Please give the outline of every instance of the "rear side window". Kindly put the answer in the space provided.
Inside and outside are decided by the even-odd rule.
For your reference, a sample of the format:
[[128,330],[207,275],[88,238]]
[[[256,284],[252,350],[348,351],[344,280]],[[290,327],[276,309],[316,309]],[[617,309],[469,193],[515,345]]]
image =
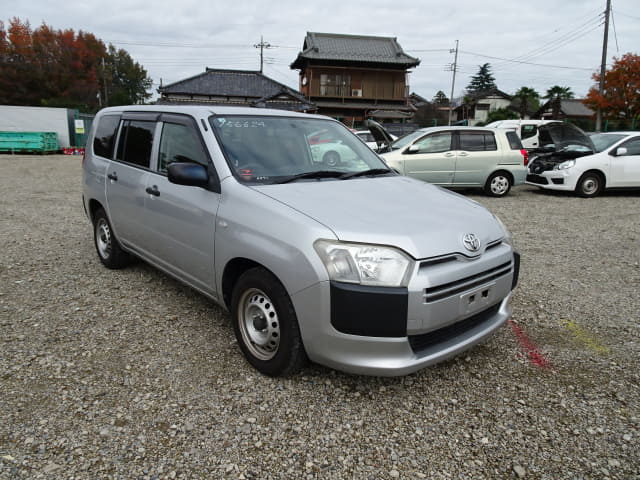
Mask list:
[[536,135],[537,133],[537,126],[535,125],[522,125],[521,128],[521,138],[524,139],[532,137]]
[[507,131],[506,134],[510,147],[513,150],[519,150],[523,149],[523,147],[520,139],[517,135],[515,131]]
[[93,151],[96,155],[107,158],[112,158],[116,133],[120,119],[120,115],[105,115],[100,118],[93,141]]
[[151,151],[153,142],[153,138],[156,122],[151,121],[129,120],[125,120],[121,131],[116,159],[145,168],[150,168]]
[[493,132],[460,132],[459,140],[460,142],[460,150],[469,151],[493,151],[498,150]]

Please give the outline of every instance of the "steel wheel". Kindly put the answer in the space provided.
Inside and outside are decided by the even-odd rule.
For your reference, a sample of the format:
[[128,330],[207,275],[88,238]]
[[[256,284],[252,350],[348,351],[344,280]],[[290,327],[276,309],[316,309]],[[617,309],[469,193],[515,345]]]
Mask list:
[[264,361],[272,359],[277,353],[280,342],[280,326],[277,312],[271,300],[265,293],[258,289],[253,288],[244,292],[239,302],[238,321],[243,340],[252,355],[258,359]]
[[593,197],[599,194],[602,188],[603,183],[601,178],[598,174],[592,173],[587,173],[580,178],[578,182],[576,190],[578,194],[584,197]]
[[93,214],[94,226],[94,241],[97,253],[100,260],[107,268],[118,269],[125,267],[130,262],[130,256],[121,247],[114,233],[111,225],[104,210],[100,208]]
[[234,284],[231,301],[234,332],[239,346],[248,362],[259,371],[270,376],[282,376],[287,375],[302,367],[307,360],[294,308],[286,290],[280,281],[272,273],[261,267],[256,267],[244,272]]
[[97,222],[95,227],[96,231],[96,245],[98,253],[102,259],[107,259],[111,256],[112,250],[112,241],[111,230],[109,225],[105,218],[99,218]]

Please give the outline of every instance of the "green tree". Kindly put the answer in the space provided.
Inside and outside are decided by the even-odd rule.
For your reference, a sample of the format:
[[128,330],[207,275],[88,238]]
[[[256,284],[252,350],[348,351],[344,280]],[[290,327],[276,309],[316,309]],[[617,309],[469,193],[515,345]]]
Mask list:
[[433,99],[433,103],[439,106],[445,106],[449,104],[449,100],[445,93],[444,92],[440,90],[434,95]]
[[527,114],[530,110],[536,110],[539,104],[538,100],[540,96],[538,92],[532,88],[524,86],[515,92],[514,97],[514,103],[516,103],[519,109],[521,119],[524,119]]
[[497,88],[494,77],[491,72],[491,68],[489,62],[479,66],[479,70],[477,74],[471,77],[471,80],[469,84],[466,88],[467,92],[471,94],[491,90]]
[[560,116],[561,104],[561,99],[570,99],[574,98],[574,94],[570,87],[564,87],[557,85],[549,88],[543,98],[548,99],[551,104],[552,108],[552,118],[557,120]]
[[478,124],[477,126],[482,126],[490,123],[496,121],[514,119],[518,119],[518,114],[514,110],[507,108],[500,108],[489,112],[486,122],[482,124]]
[[122,49],[117,49],[110,43],[105,60],[104,69],[104,74],[107,78],[108,100],[110,106],[144,103],[152,95],[147,91],[151,89],[152,81],[147,75],[146,71],[141,65],[134,61],[128,53]]

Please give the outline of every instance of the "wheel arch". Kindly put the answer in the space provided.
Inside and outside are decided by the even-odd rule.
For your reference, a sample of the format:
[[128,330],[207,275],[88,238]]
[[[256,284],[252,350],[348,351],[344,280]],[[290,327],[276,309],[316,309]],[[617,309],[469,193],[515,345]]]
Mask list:
[[98,200],[94,199],[90,199],[88,203],[88,209],[89,217],[92,223],[94,222],[96,212],[100,209],[102,209],[106,211],[103,206]]
[[247,271],[253,268],[262,268],[278,278],[270,269],[258,262],[247,258],[240,257],[236,257],[227,262],[223,271],[221,288],[222,298],[224,304],[228,310],[231,310],[231,304],[233,288],[242,274]]
[[514,184],[515,180],[514,176],[513,175],[511,171],[504,169],[500,168],[498,169],[493,171],[488,175],[486,181],[485,179],[485,183],[493,176],[498,174],[502,174],[506,176],[510,179],[512,185]]

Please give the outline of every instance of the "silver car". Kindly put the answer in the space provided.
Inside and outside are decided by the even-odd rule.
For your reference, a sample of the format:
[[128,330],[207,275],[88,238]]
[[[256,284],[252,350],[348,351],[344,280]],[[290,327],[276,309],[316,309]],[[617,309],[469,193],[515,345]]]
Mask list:
[[418,130],[391,143],[382,155],[388,165],[402,174],[445,187],[481,187],[487,195],[498,197],[506,195],[512,186],[524,184],[527,172],[528,155],[516,133],[511,130],[476,127],[431,127]]
[[[510,316],[509,298],[518,278],[519,257],[503,224],[485,208],[456,194],[395,173],[341,123],[325,117],[271,110],[227,107],[130,106],[100,110],[92,126],[83,167],[83,204],[93,226],[95,246],[100,260],[107,268],[124,268],[132,257],[140,258],[199,291],[230,311],[238,344],[250,364],[266,375],[289,375],[308,360],[349,372],[377,375],[403,375],[455,355],[485,339]],[[310,140],[315,132],[328,131],[328,140],[352,149],[351,161],[330,166],[314,162]]]

